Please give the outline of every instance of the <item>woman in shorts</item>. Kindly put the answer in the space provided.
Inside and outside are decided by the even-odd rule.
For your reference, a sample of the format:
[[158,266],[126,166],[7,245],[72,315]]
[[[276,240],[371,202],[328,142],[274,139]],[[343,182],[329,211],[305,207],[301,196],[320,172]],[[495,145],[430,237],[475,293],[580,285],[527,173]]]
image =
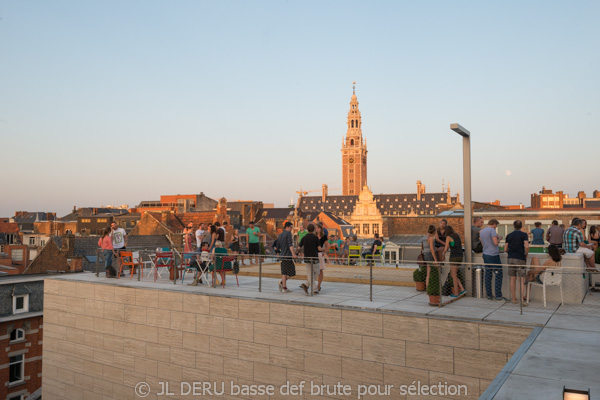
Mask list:
[[450,249],[450,272],[452,277],[453,283],[452,293],[449,297],[458,297],[465,294],[466,292],[458,276],[458,270],[463,261],[463,252],[461,239],[458,233],[457,234],[451,226],[447,226],[445,231],[446,235],[446,243],[444,249],[444,255]]
[[424,260],[427,264],[426,287],[428,287],[429,278],[430,274],[430,266],[437,261],[436,257],[435,244],[436,234],[436,229],[434,225],[429,225],[427,233],[428,233],[428,236],[424,237],[421,244],[424,257]]

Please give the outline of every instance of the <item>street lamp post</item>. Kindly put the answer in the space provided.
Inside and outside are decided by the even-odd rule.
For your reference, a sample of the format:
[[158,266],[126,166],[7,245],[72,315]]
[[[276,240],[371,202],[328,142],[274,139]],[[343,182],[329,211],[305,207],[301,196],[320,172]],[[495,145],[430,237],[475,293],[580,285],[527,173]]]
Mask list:
[[463,179],[464,187],[463,191],[464,195],[464,225],[465,251],[467,268],[472,268],[472,237],[471,233],[472,213],[471,182],[471,168],[470,145],[470,132],[466,129],[457,123],[455,123],[450,125],[450,129],[457,133],[463,137]]

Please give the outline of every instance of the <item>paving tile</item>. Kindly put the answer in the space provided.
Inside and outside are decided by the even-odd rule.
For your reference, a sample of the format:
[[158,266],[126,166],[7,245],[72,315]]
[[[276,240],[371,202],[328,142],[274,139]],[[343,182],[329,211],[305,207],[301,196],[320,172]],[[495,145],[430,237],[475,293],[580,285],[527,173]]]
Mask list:
[[546,327],[553,328],[557,328],[575,330],[584,330],[594,332],[600,332],[600,318],[596,317],[586,316],[571,315],[561,314],[553,315]]
[[438,307],[434,307],[425,302],[415,302],[403,300],[391,303],[379,308],[380,310],[387,311],[400,311],[408,313],[424,315],[434,311],[438,309]]
[[435,309],[428,314],[430,315],[449,316],[464,319],[478,320],[482,320],[489,315],[494,311],[494,309],[488,308],[484,308],[468,306],[457,306],[449,305],[438,309]]
[[484,321],[503,322],[507,322],[518,323],[542,326],[546,324],[552,315],[548,313],[540,313],[532,312],[527,310],[523,310],[523,316],[516,310],[496,310],[483,319]]

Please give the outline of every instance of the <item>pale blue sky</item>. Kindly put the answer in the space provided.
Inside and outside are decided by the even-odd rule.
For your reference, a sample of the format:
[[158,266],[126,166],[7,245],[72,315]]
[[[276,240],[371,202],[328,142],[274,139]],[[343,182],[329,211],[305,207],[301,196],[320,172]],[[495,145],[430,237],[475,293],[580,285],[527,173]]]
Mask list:
[[263,200],[284,207],[299,189],[341,188],[341,143],[354,79],[369,151],[368,182],[374,193],[415,193],[418,179],[431,191],[440,191],[443,179],[462,194],[462,148],[459,136],[448,129],[456,121],[472,131],[473,199],[530,205],[530,194],[546,187],[571,193],[600,189],[597,164],[600,117],[600,3],[596,1],[501,1],[420,1],[361,2],[345,1],[0,1],[0,148],[4,172],[0,216],[12,216],[16,210],[69,212],[73,205],[134,204],[168,194],[203,192],[214,198]]

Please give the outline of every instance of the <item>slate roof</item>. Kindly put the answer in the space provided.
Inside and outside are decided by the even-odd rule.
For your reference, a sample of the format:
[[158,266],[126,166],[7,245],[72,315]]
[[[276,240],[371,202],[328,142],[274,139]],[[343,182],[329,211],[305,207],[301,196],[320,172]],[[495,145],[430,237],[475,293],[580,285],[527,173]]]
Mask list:
[[[76,222],[78,217],[82,217],[91,216],[98,214],[123,215],[129,212],[124,209],[120,209],[100,207],[83,207],[85,208],[80,208],[75,211],[68,214],[59,219],[59,220],[63,222],[70,221]],[[96,211],[94,214],[94,209]]]
[[263,208],[259,216],[259,219],[270,219],[283,220],[288,219],[292,217],[294,213],[294,208],[284,207],[286,208]]
[[394,235],[384,241],[389,242],[393,242],[394,244],[401,245],[420,245],[425,235]]
[[46,212],[28,212],[23,215],[13,217],[14,221],[18,223],[32,223],[38,221],[47,221],[48,219],[48,213]]
[[324,211],[326,212],[322,212],[335,223],[340,226],[352,226],[350,223],[343,219],[338,217],[331,212]]
[[[414,212],[418,215],[436,215],[438,212],[437,204],[447,204],[447,193],[426,193],[421,196],[421,200],[417,202],[417,193],[409,194],[384,194],[374,195],[375,200],[379,210],[383,216],[404,215]],[[358,196],[328,196],[323,204],[321,196],[303,196],[300,201],[299,208],[304,212],[318,212],[322,211],[331,212],[341,216],[350,216],[354,210],[355,205],[358,201]]]

